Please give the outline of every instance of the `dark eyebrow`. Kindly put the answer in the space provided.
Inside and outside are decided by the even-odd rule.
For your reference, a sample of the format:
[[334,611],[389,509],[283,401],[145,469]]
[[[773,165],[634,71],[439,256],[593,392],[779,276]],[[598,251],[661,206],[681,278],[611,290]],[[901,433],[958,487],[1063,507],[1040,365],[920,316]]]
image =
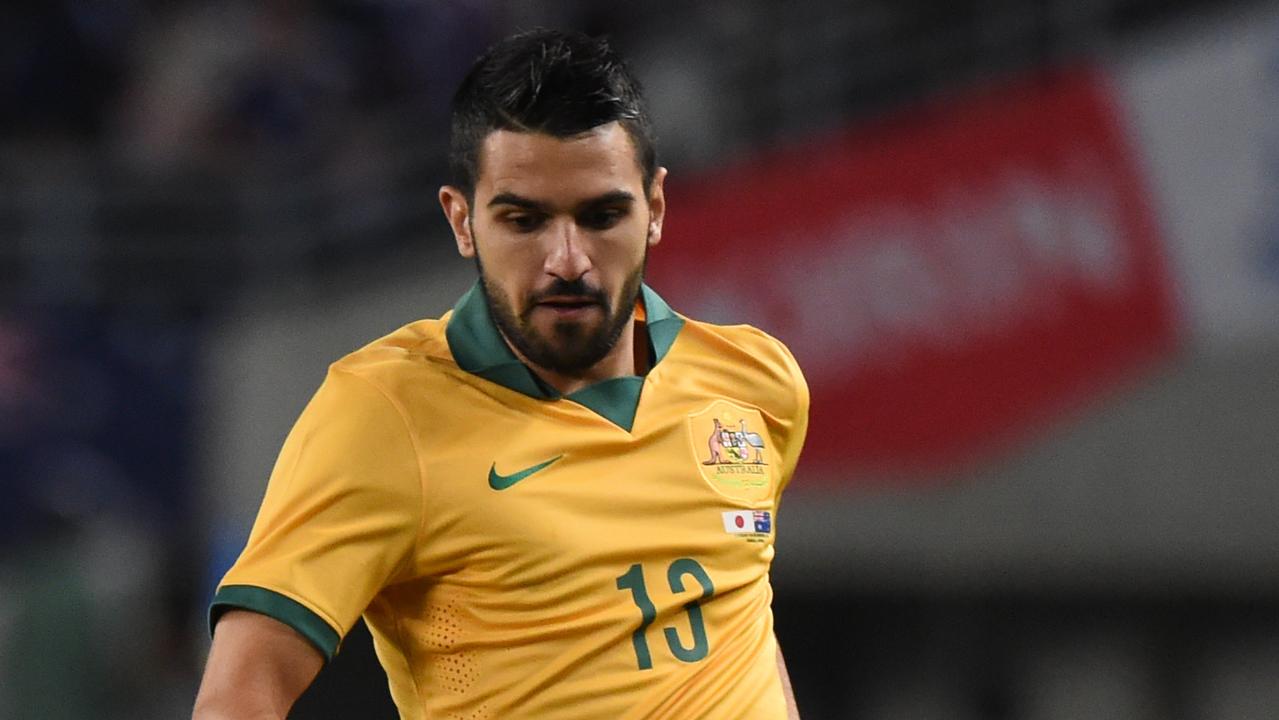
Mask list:
[[496,195],[489,201],[488,206],[491,207],[498,205],[509,205],[532,210],[545,211],[547,206],[543,203],[516,195],[508,192],[504,192]]
[[[487,205],[491,207],[502,205],[508,205],[530,210],[545,212],[549,211],[549,206],[545,203],[527,198],[508,192],[502,192],[491,198]],[[635,200],[635,196],[631,193],[624,190],[614,190],[584,201],[578,204],[579,209],[612,204],[632,204]]]
[[636,200],[632,193],[622,190],[615,190],[587,200],[579,204],[579,208],[586,208],[604,205],[621,204],[631,204]]

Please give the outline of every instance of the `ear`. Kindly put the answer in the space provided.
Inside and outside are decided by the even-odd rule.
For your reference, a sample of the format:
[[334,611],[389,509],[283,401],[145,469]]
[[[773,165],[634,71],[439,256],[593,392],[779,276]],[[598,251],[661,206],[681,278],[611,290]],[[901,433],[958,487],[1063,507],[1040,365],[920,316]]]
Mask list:
[[660,242],[665,211],[665,202],[663,184],[668,171],[665,167],[658,167],[652,181],[648,199],[649,211],[649,224],[647,238],[647,242],[650,247],[655,246]]
[[439,189],[439,199],[445,216],[453,232],[459,254],[466,258],[473,258],[475,254],[474,240],[470,230],[470,219],[469,206],[465,194],[458,188],[446,185]]

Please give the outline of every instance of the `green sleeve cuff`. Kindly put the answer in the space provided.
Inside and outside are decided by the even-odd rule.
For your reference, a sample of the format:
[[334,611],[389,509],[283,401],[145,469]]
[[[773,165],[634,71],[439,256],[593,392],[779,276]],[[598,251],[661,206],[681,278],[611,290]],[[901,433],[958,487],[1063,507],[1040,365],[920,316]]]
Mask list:
[[290,626],[321,651],[326,660],[331,660],[340,644],[340,637],[327,622],[314,612],[298,602],[279,593],[260,587],[244,585],[231,585],[218,588],[209,610],[209,627],[211,635],[222,614],[231,609],[244,609],[258,612]]

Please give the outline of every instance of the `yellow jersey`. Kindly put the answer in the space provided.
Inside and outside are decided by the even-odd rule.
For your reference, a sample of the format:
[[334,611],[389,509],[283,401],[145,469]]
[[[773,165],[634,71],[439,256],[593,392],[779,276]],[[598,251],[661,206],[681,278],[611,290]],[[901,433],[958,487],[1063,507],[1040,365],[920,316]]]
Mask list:
[[293,627],[330,658],[359,616],[365,617],[399,712],[406,719],[554,718],[780,720],[787,716],[776,663],[769,578],[779,498],[792,475],[806,431],[809,397],[800,369],[783,344],[749,326],[717,326],[683,318],[645,285],[636,309],[636,331],[649,337],[651,369],[644,377],[614,377],[564,397],[544,384],[506,347],[477,284],[443,318],[414,322],[336,362],[283,445],[246,547],[217,590],[209,621],[235,606],[264,613]]

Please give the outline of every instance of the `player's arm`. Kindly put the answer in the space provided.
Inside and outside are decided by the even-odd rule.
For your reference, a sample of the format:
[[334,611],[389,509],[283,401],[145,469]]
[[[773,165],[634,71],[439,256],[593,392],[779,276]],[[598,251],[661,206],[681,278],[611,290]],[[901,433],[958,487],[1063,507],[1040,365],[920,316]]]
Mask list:
[[776,659],[784,696],[787,704],[787,716],[788,720],[800,720],[800,717],[782,652],[779,644],[777,650]]
[[373,382],[335,364],[286,439],[244,550],[222,581],[212,603],[213,644],[194,713],[197,720],[283,718],[379,591],[415,567],[409,561],[421,522],[422,491],[413,433],[393,402]]
[[293,628],[265,615],[246,610],[230,610],[219,619],[213,637],[212,646],[193,712],[193,720],[284,720],[296,700],[311,683],[323,665],[324,659],[320,651]]

